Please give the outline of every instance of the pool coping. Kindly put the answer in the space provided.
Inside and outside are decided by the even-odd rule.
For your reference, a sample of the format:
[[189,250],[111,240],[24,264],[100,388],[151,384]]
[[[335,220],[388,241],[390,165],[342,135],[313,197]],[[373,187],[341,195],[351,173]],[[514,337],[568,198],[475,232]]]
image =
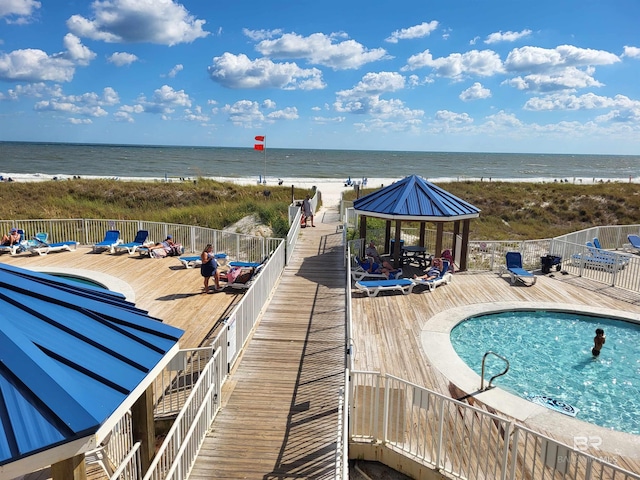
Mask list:
[[497,387],[478,393],[481,379],[455,352],[450,339],[450,331],[459,323],[467,318],[483,314],[540,309],[605,317],[640,323],[640,314],[591,306],[582,306],[573,304],[542,302],[494,302],[454,308],[446,310],[430,318],[422,329],[420,337],[422,347],[429,363],[447,378],[451,382],[467,394],[474,394],[474,398],[502,413],[530,426],[537,426],[560,438],[571,438],[570,446],[576,437],[599,437],[602,441],[600,450],[636,459],[640,458],[640,436],[616,431],[556,412],[517,396]]
[[39,267],[32,269],[41,273],[52,274],[63,274],[82,278],[86,278],[96,282],[102,285],[106,288],[111,291],[120,293],[124,295],[126,300],[135,303],[135,291],[128,283],[123,281],[116,277],[106,274],[86,269],[59,267]]

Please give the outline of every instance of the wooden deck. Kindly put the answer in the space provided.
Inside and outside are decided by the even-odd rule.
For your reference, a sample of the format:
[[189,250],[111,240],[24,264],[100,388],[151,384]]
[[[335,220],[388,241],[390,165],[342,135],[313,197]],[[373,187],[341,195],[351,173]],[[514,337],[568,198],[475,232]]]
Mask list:
[[[232,374],[223,392],[223,408],[211,427],[190,479],[230,479],[333,478],[338,424],[337,410],[339,389],[343,384],[345,345],[344,279],[341,234],[336,234],[337,213],[316,216],[316,227],[303,230],[290,265],[286,268],[277,289],[236,369]],[[416,290],[410,295],[382,294],[375,299],[353,294],[353,319],[356,369],[389,373],[450,396],[450,385],[445,377],[429,365],[420,340],[422,330],[432,316],[449,308],[492,302],[555,302],[588,305],[640,313],[640,295],[590,282],[570,275],[540,276],[534,287],[511,286],[506,276],[501,278],[494,273],[456,273],[451,284],[437,288],[434,292]],[[243,293],[234,292],[200,295],[202,281],[198,269],[184,269],[176,258],[153,259],[124,255],[93,254],[87,248],[73,252],[53,253],[43,257],[0,255],[0,261],[28,268],[51,267],[87,269],[118,277],[134,289],[136,305],[162,320],[185,330],[181,347],[208,345],[223,319]],[[633,459],[618,458],[619,466],[640,473],[640,463]]]
[[199,454],[189,479],[273,479],[296,478],[333,479],[336,466],[336,442],[339,430],[338,419],[339,390],[344,384],[346,334],[345,323],[345,282],[344,277],[342,235],[335,233],[337,217],[326,215],[324,221],[316,215],[316,227],[303,230],[294,251],[293,258],[285,270],[275,293],[243,355],[238,368],[231,375],[221,411],[216,418]]

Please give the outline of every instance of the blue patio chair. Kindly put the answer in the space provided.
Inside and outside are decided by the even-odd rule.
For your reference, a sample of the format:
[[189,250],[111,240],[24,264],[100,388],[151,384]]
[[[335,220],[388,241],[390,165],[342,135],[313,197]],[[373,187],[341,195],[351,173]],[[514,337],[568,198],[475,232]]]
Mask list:
[[97,252],[109,249],[111,253],[113,253],[115,246],[121,243],[120,236],[120,232],[117,230],[108,230],[105,234],[104,240],[93,245],[93,252]]
[[148,230],[139,230],[136,234],[135,238],[132,242],[124,243],[119,243],[113,247],[114,251],[122,250],[126,250],[130,255],[134,254],[138,249],[144,246],[149,234]]
[[522,257],[520,252],[506,252],[506,265],[500,268],[500,277],[505,273],[509,273],[511,284],[515,284],[517,280],[527,286],[531,286],[536,283],[537,277],[531,272],[523,268]]

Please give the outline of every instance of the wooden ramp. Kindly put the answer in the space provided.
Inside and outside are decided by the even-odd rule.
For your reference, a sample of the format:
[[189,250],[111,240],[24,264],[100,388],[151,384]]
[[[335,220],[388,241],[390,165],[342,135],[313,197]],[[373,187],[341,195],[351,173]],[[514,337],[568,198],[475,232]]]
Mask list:
[[338,432],[338,407],[340,390],[344,383],[346,332],[345,325],[345,270],[343,264],[342,234],[336,233],[337,214],[320,212],[316,217],[316,228],[308,227],[302,230],[292,258],[237,367],[232,373],[223,392],[223,407],[211,426],[189,479],[243,479],[334,478]]

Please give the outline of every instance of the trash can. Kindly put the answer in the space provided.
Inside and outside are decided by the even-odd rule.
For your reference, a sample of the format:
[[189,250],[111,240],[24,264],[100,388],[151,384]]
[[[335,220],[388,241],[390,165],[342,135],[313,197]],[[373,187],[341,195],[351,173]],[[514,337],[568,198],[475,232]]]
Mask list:
[[545,255],[545,256],[540,257],[541,263],[541,269],[543,274],[547,274],[551,272],[552,263],[553,261],[553,257],[549,255]]
[[[389,255],[393,256],[394,252],[395,244],[395,239],[390,239],[389,250]],[[400,240],[400,247],[401,251],[404,244],[404,240]]]
[[544,256],[540,257],[541,263],[541,269],[543,274],[547,274],[551,272],[553,266],[556,266],[556,271],[560,271],[561,267],[562,257],[548,254]]

